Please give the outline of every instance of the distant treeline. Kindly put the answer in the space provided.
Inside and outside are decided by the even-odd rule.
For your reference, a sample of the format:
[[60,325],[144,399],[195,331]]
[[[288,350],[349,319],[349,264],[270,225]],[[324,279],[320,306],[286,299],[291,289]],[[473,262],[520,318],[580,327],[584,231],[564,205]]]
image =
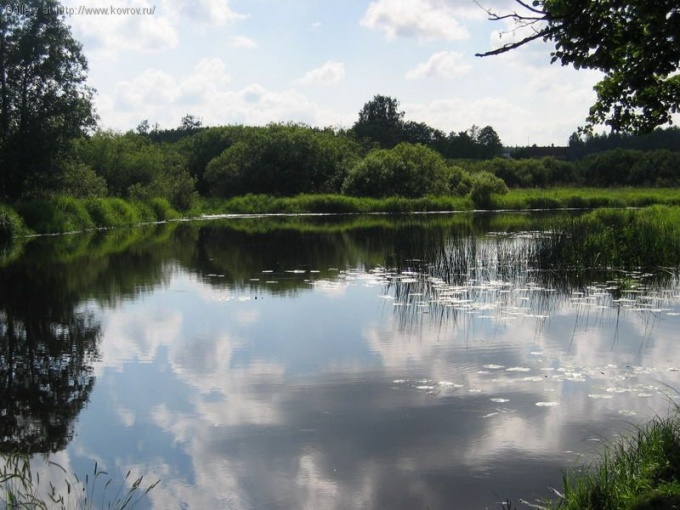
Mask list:
[[[199,197],[229,198],[251,194],[287,197],[303,194],[338,194],[379,198],[395,196],[414,198],[431,195],[469,197],[477,204],[484,205],[492,195],[506,192],[508,187],[591,186],[675,186],[680,184],[680,153],[673,150],[679,147],[680,130],[671,127],[640,138],[615,135],[580,138],[572,136],[569,149],[582,151],[584,157],[577,159],[517,159],[509,157],[492,126],[446,134],[423,124],[405,120],[396,100],[383,96],[376,96],[360,110],[357,122],[350,129],[314,128],[299,124],[272,124],[262,127],[236,125],[206,128],[194,117],[186,115],[178,129],[165,130],[151,129],[146,120],[136,130],[125,133],[101,131],[73,140],[55,163],[51,179],[24,182],[20,196],[5,196],[8,201],[66,196],[81,198],[118,197],[140,202],[163,197],[177,210],[189,210]],[[646,145],[655,150],[620,148],[588,154],[595,146],[619,143],[629,147]]]

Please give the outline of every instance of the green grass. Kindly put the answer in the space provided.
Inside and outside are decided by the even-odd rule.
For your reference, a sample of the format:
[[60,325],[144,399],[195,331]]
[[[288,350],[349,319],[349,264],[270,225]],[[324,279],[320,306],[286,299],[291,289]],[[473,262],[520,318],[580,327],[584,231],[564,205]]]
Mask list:
[[581,208],[620,207],[643,207],[656,204],[671,205],[680,205],[680,194],[676,188],[553,188],[549,189],[512,189],[507,195],[497,195],[492,197],[492,209],[509,209],[513,210],[530,209]]
[[641,267],[680,267],[680,207],[656,205],[642,209],[600,209],[575,218],[560,219],[552,225],[552,235],[541,238],[535,256],[538,267],[555,269],[564,268],[589,269],[607,267],[613,267],[619,269],[633,269]]
[[473,210],[473,202],[467,198],[446,196],[440,197],[425,197],[414,199],[395,197],[380,199],[365,197],[354,197],[343,195],[300,195],[293,197],[275,197],[267,195],[254,195],[250,194],[229,199],[201,199],[191,213],[194,217],[203,214],[262,214],[275,213],[288,214],[311,213],[394,213]]
[[114,197],[87,199],[77,199],[69,197],[60,197],[52,199],[36,200],[15,203],[15,210],[26,226],[36,233],[43,234],[60,233],[82,231],[97,228],[108,228],[129,226],[168,220],[179,217],[179,213],[173,210],[166,200],[157,198],[147,202],[129,201]]
[[[394,197],[380,199],[365,197],[354,197],[342,195],[300,195],[293,197],[275,197],[268,195],[250,195],[227,199],[202,198],[192,210],[190,215],[210,214],[327,213],[408,212],[467,211],[475,209],[475,203],[468,197],[444,196],[431,196],[413,199]],[[493,195],[485,208],[492,210],[556,209],[566,208],[643,207],[656,204],[673,205],[680,205],[680,193],[674,188],[554,188],[550,189],[513,189],[505,195]]]
[[677,508],[680,503],[680,420],[676,409],[674,414],[665,418],[656,417],[648,424],[635,429],[633,433],[607,446],[596,463],[579,471],[568,472],[564,478],[563,500],[553,503],[551,507],[563,510],[641,510]]
[[[156,198],[143,202],[126,201],[119,198],[76,199],[69,197],[59,197],[54,199],[25,201],[15,204],[13,209],[0,205],[0,239],[14,237],[29,229],[37,233],[58,233],[135,225],[141,223],[164,221],[180,218],[180,214],[164,199]],[[293,197],[280,197],[250,194],[229,199],[217,199],[201,198],[188,214],[189,218],[209,214],[276,214],[329,213],[409,213],[445,211],[470,211],[476,209],[471,197],[443,196],[429,196],[414,199],[395,197],[381,199],[340,195],[300,195]],[[493,195],[485,208],[495,210],[557,209],[563,208],[642,207],[655,204],[680,205],[680,193],[671,188],[622,188],[618,189],[572,188],[547,189],[514,189],[505,195]]]

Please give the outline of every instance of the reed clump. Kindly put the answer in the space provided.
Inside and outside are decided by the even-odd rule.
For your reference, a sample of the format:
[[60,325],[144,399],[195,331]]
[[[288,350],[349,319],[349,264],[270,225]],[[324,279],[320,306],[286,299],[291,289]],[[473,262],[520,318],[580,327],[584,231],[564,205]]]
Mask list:
[[680,267],[680,207],[672,206],[652,206],[641,210],[600,209],[578,217],[558,219],[552,227],[550,235],[542,237],[534,255],[536,266],[543,268],[566,268],[589,269],[608,267],[627,269],[646,267]]
[[39,471],[34,469],[29,456],[22,454],[9,454],[3,456],[0,471],[0,507],[10,509],[34,509],[43,510],[52,509],[65,510],[69,509],[88,510],[96,508],[114,510],[124,510],[134,508],[159,484],[160,480],[143,487],[144,477],[142,476],[133,480],[129,471],[122,482],[114,482],[107,472],[95,463],[92,474],[87,473],[82,481],[77,475],[68,472],[60,465],[46,460],[47,467],[64,476],[63,482],[57,486],[51,480],[41,485]]
[[560,500],[551,506],[564,510],[644,510],[678,508],[680,504],[680,420],[677,408],[674,414],[664,418],[658,417],[647,424],[635,429],[633,433],[607,446],[596,463],[579,471],[568,472],[564,478],[564,490]]

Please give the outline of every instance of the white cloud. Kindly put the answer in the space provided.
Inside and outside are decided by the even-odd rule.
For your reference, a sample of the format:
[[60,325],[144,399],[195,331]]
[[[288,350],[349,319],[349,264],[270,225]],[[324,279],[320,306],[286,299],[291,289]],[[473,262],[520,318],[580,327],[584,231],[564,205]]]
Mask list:
[[222,26],[246,19],[248,15],[235,12],[229,6],[229,2],[224,0],[163,0],[163,11],[177,22],[184,23],[192,21],[203,25],[214,26]]
[[257,48],[258,44],[253,40],[247,37],[243,36],[234,36],[229,39],[229,46],[233,48],[241,48],[248,49]]
[[[223,61],[218,58],[207,58],[200,61],[189,74],[184,75],[151,68],[132,78],[115,84],[112,95],[100,94],[96,97],[96,107],[102,118],[107,118],[107,127],[115,129],[125,129],[138,124],[141,119],[148,119],[154,124],[158,123],[162,129],[177,126],[182,116],[189,113],[202,119],[205,125],[223,125],[230,124],[263,125],[273,122],[300,122],[317,126],[342,125],[350,121],[351,115],[344,115],[311,102],[306,96],[293,89],[274,91],[254,83],[238,89],[228,88],[231,78]],[[336,80],[341,70],[336,69]],[[333,74],[329,73],[326,78],[331,79]]]
[[[146,9],[146,14],[74,14],[68,18],[76,37],[83,42],[88,51],[101,53],[102,58],[109,60],[118,57],[121,50],[148,53],[153,53],[178,47],[180,41],[179,32],[189,21],[201,26],[223,26],[247,18],[247,14],[237,13],[230,8],[228,2],[211,0],[188,1],[164,0],[158,5],[147,0],[123,0],[116,3],[115,7],[123,9],[127,7]],[[112,5],[108,0],[89,0],[87,6],[91,9],[110,9]],[[64,6],[78,11],[80,5],[77,0],[64,0]],[[241,44],[252,44],[247,42],[247,38],[234,38]]]
[[323,65],[308,72],[299,80],[299,83],[306,85],[325,84],[336,84],[343,80],[345,76],[345,68],[343,63],[334,61],[328,61]]
[[[70,16],[68,20],[72,27],[75,37],[83,42],[88,51],[93,51],[101,55],[105,59],[117,58],[120,51],[135,51],[145,53],[152,53],[176,47],[179,43],[179,37],[176,25],[170,18],[161,14],[159,9],[154,9],[153,14],[127,15],[82,14]],[[155,6],[145,1],[129,2],[117,2],[116,7],[129,7],[153,9]],[[92,9],[99,8],[106,9],[112,6],[107,0],[90,0],[87,6]],[[79,7],[76,0],[65,0],[64,6],[75,9]]]
[[378,0],[371,3],[360,22],[361,25],[374,30],[382,31],[389,40],[398,37],[416,37],[424,39],[435,39],[460,40],[469,38],[469,31],[457,21],[456,17],[462,14],[460,9],[435,0]]
[[[190,75],[178,78],[167,72],[156,69],[148,69],[132,80],[118,83],[115,88],[115,97],[113,104],[116,113],[125,112],[134,112],[138,118],[156,118],[157,108],[175,105],[184,109],[208,101],[217,94],[230,80],[230,76],[226,73],[224,64],[219,58],[203,58],[194,68]],[[179,122],[175,118],[173,122]]]
[[412,80],[428,78],[440,78],[450,80],[469,74],[472,68],[472,66],[464,61],[462,53],[451,51],[443,51],[433,54],[427,61],[407,71],[406,78]]

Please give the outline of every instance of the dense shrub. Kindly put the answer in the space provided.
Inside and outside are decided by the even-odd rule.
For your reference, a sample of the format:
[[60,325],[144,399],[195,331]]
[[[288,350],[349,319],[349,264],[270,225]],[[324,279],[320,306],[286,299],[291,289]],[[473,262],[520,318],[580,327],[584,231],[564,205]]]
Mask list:
[[16,236],[21,235],[27,232],[27,229],[18,213],[10,207],[2,204],[0,204],[0,243],[6,242]]
[[358,157],[359,146],[346,137],[337,135],[329,130],[315,130],[305,126],[276,124],[262,128],[250,130],[246,136],[232,145],[209,163],[205,171],[204,178],[211,195],[229,197],[250,193],[280,196],[292,196],[302,193],[335,193],[339,191],[348,169]]
[[472,183],[470,193],[470,195],[476,206],[485,207],[491,205],[491,196],[494,194],[503,194],[508,193],[508,188],[503,180],[488,172],[484,171],[472,175]]
[[430,194],[434,195],[447,193],[450,173],[442,157],[435,151],[419,144],[415,145],[402,143],[391,149],[381,149],[371,152],[351,169],[343,186],[343,191],[349,195],[380,197],[398,196],[407,197],[420,197]]

